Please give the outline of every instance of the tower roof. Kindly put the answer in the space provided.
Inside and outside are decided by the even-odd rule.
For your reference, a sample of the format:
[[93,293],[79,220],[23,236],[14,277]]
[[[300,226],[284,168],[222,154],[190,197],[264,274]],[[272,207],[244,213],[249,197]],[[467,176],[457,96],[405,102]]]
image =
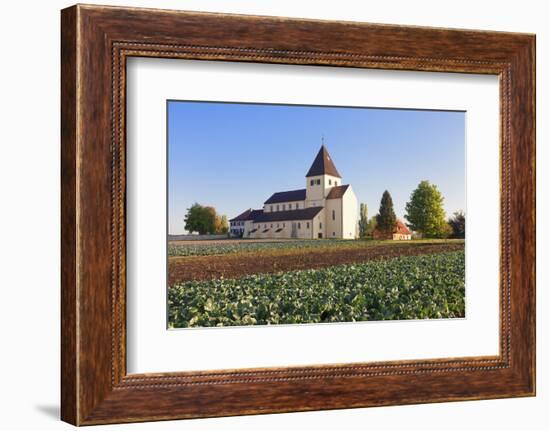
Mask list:
[[309,170],[306,175],[306,177],[316,176],[321,175],[330,175],[336,177],[341,178],[325,146],[322,145]]

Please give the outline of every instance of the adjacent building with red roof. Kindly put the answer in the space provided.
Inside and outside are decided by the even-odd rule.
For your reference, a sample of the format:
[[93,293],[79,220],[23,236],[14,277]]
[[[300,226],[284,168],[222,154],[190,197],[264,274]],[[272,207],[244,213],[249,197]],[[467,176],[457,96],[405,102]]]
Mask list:
[[377,229],[374,230],[373,235],[373,239],[382,239],[405,240],[412,240],[412,233],[402,221],[398,219],[396,222],[396,225],[392,233],[386,233],[382,232]]

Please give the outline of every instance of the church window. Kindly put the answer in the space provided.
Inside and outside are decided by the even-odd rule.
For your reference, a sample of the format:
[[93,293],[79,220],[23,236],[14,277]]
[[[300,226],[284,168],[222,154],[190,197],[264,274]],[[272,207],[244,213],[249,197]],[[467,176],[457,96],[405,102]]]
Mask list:
[[310,225],[308,221],[306,224],[306,228],[309,229]]
[[332,184],[332,180],[330,179],[328,181],[330,186]]
[[319,179],[316,180],[317,185],[320,185],[321,184],[321,180]]
[[310,185],[313,186],[314,184],[314,180],[310,180]]
[[319,223],[319,228],[322,229],[322,222]]
[[301,229],[301,223],[298,223],[298,229]]
[[334,237],[335,236],[335,232],[332,232],[332,236]]
[[336,180],[335,182],[335,186],[338,186],[338,184]]
[[298,209],[299,208],[299,204],[297,203],[296,202],[295,208]]
[[335,210],[332,210],[332,220],[335,220]]
[[286,204],[283,204],[282,207],[283,211],[286,210]]

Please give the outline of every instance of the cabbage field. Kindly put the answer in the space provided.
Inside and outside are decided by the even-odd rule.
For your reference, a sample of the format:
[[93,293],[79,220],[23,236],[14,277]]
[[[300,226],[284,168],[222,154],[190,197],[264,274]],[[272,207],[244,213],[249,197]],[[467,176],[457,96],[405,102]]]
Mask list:
[[462,250],[433,254],[408,256],[314,269],[265,274],[248,275],[240,278],[188,281],[175,284],[168,289],[168,319],[170,328],[313,323],[465,317],[465,256]]

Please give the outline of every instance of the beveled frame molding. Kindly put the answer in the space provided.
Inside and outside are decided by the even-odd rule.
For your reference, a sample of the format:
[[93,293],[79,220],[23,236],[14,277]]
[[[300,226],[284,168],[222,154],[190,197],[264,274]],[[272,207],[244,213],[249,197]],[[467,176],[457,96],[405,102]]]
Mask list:
[[[535,395],[535,39],[534,35],[232,15],[79,5],[62,10],[62,367],[61,419],[76,425],[373,406]],[[500,76],[501,134],[501,209],[500,352],[498,356],[274,368],[128,375],[126,371],[125,280],[125,139],[126,59],[132,56],[410,70],[492,74]]]

